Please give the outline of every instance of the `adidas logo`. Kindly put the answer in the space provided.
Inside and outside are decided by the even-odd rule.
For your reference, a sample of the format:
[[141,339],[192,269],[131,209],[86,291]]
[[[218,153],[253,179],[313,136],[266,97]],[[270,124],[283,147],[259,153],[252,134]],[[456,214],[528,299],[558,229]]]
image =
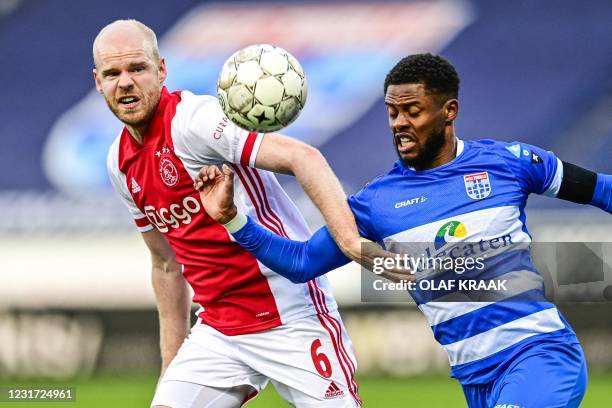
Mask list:
[[336,385],[334,381],[332,381],[327,390],[325,394],[325,399],[330,399],[340,397],[344,395],[344,392]]
[[141,188],[133,177],[131,179],[131,190],[133,194],[135,194],[141,191]]

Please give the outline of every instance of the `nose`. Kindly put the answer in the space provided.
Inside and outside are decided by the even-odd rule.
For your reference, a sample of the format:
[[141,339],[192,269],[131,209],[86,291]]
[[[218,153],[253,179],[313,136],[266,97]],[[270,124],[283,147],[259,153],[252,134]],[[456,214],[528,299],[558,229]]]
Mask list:
[[118,86],[124,90],[128,90],[132,88],[134,84],[133,80],[129,72],[122,72],[119,77]]
[[401,112],[392,120],[391,127],[395,130],[399,130],[407,128],[409,128],[411,125],[407,114]]

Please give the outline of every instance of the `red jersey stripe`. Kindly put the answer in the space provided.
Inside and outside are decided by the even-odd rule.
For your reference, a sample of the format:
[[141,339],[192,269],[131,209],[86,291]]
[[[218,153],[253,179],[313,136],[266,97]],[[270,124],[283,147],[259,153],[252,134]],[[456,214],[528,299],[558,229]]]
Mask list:
[[[322,326],[323,326],[330,336],[334,350],[340,366],[345,378],[349,391],[355,400],[361,405],[361,401],[354,391],[351,385],[352,383],[349,375],[345,366],[346,362],[344,360],[340,355],[340,353],[336,339],[333,330],[328,326],[327,322],[323,319],[324,314],[318,312],[317,316]],[[311,297],[317,309],[317,312],[321,310],[316,297],[313,292],[313,282],[312,280],[308,282]]]
[[251,187],[246,180],[240,169],[238,165],[230,164],[238,176],[246,191],[255,209],[260,223],[273,232],[278,235],[282,235],[280,230],[275,226],[266,221],[263,216],[261,207],[254,194],[252,191]]
[[256,178],[261,190],[263,193],[264,203],[266,207],[270,213],[273,218],[277,220],[280,225],[284,237],[289,238],[287,233],[285,230],[282,222],[276,213],[272,209],[269,203],[267,196],[266,190],[258,170],[253,168],[251,168]]
[[250,164],[251,153],[252,153],[257,137],[257,133],[251,131],[248,135],[243,148],[240,159],[240,164],[244,166],[249,166]]
[[269,223],[274,225],[280,233],[276,235],[280,235],[288,238],[286,233],[279,218],[270,216],[271,211],[267,205],[266,207],[263,197],[265,197],[265,190],[260,190],[257,185],[251,173],[252,168],[247,167],[243,167],[242,169],[246,175],[258,199],[259,204],[261,208],[263,215]]
[[141,228],[150,225],[148,218],[145,217],[141,218],[133,219],[137,227]]

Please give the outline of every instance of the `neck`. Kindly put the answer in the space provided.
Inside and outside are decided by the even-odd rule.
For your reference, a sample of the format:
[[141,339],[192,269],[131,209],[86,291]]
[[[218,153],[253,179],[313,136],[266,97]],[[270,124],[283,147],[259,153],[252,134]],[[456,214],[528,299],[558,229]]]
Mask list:
[[449,132],[449,133],[445,135],[445,140],[444,144],[434,159],[430,163],[427,168],[429,169],[435,168],[441,166],[450,162],[456,157],[457,151],[457,140],[453,132]]
[[426,162],[412,165],[411,167],[418,171],[429,170],[443,165],[452,161],[456,157],[458,148],[457,139],[452,128],[445,131],[444,142],[432,159]]
[[147,125],[141,126],[135,126],[127,125],[128,124],[125,125],[132,138],[142,145],[144,142],[144,134],[147,128]]

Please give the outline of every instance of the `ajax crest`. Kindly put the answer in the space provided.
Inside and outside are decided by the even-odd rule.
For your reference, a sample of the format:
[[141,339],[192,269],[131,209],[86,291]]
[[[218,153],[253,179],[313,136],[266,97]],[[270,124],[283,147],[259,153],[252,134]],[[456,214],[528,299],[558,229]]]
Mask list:
[[480,172],[482,173],[470,174],[464,176],[464,181],[467,194],[471,199],[478,200],[483,199],[489,196],[491,192],[491,184],[489,176],[487,172]]
[[169,159],[169,158],[165,157],[160,160],[159,170],[161,178],[165,185],[169,187],[174,187],[178,184],[179,178],[179,174],[177,169],[174,163]]

